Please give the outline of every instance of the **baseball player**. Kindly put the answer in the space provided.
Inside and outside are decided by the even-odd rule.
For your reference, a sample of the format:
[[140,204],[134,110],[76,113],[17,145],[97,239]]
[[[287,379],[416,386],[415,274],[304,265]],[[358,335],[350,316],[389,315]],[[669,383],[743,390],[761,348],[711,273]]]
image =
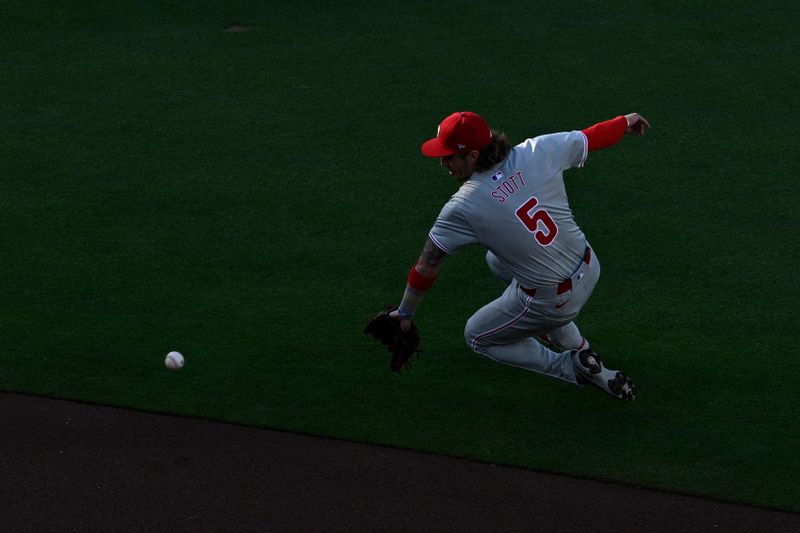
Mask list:
[[613,397],[628,401],[636,398],[636,385],[622,372],[608,369],[573,322],[591,294],[601,273],[598,257],[572,216],[562,175],[566,169],[582,167],[589,153],[615,144],[626,134],[643,135],[651,124],[636,112],[620,116],[582,130],[537,136],[512,147],[504,134],[491,129],[483,117],[471,112],[457,112],[442,120],[436,136],[421,145],[424,156],[439,158],[441,165],[460,183],[460,188],[444,206],[434,224],[417,262],[411,267],[401,304],[389,316],[399,321],[401,329],[410,328],[419,303],[435,281],[445,257],[470,244],[481,244],[487,247],[486,260],[491,271],[508,285],[501,295],[475,312],[465,326],[465,340],[472,350],[499,362],[554,377],[576,385],[592,384]]

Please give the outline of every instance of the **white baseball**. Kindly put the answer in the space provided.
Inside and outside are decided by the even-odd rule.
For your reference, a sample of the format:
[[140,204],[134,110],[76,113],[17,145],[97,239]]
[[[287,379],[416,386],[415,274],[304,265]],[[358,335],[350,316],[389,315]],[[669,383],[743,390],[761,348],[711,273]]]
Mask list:
[[167,368],[173,370],[179,370],[184,366],[185,362],[183,355],[179,352],[175,351],[170,351],[166,356],[164,363]]

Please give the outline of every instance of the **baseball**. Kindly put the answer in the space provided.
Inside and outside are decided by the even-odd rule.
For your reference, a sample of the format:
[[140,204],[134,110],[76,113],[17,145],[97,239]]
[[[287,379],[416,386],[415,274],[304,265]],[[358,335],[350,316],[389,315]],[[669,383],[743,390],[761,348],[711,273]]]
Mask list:
[[164,363],[167,368],[171,370],[179,370],[184,366],[185,362],[183,355],[179,352],[175,351],[170,351],[166,356]]

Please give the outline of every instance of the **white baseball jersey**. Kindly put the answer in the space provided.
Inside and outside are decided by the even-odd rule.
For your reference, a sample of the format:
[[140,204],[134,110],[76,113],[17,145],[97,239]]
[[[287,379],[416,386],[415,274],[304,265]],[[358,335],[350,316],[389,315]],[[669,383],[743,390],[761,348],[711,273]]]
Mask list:
[[448,255],[469,244],[483,244],[505,263],[522,286],[532,288],[554,285],[569,277],[580,263],[587,243],[584,235],[576,223],[568,203],[563,177],[565,169],[582,166],[588,154],[588,140],[580,130],[539,136],[525,141],[514,147],[505,161],[487,171],[474,173],[451,198],[443,208],[429,234],[432,241]]

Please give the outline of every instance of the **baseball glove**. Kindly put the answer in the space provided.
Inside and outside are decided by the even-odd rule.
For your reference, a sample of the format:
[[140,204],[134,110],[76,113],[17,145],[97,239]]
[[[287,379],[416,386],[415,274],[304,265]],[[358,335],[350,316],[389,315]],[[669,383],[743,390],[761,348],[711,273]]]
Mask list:
[[394,372],[399,372],[404,368],[411,368],[409,360],[415,353],[419,352],[420,336],[416,325],[412,323],[410,328],[404,332],[401,328],[399,320],[388,315],[397,308],[388,306],[376,315],[368,319],[364,333],[372,336],[380,341],[392,354],[390,362],[390,369]]

